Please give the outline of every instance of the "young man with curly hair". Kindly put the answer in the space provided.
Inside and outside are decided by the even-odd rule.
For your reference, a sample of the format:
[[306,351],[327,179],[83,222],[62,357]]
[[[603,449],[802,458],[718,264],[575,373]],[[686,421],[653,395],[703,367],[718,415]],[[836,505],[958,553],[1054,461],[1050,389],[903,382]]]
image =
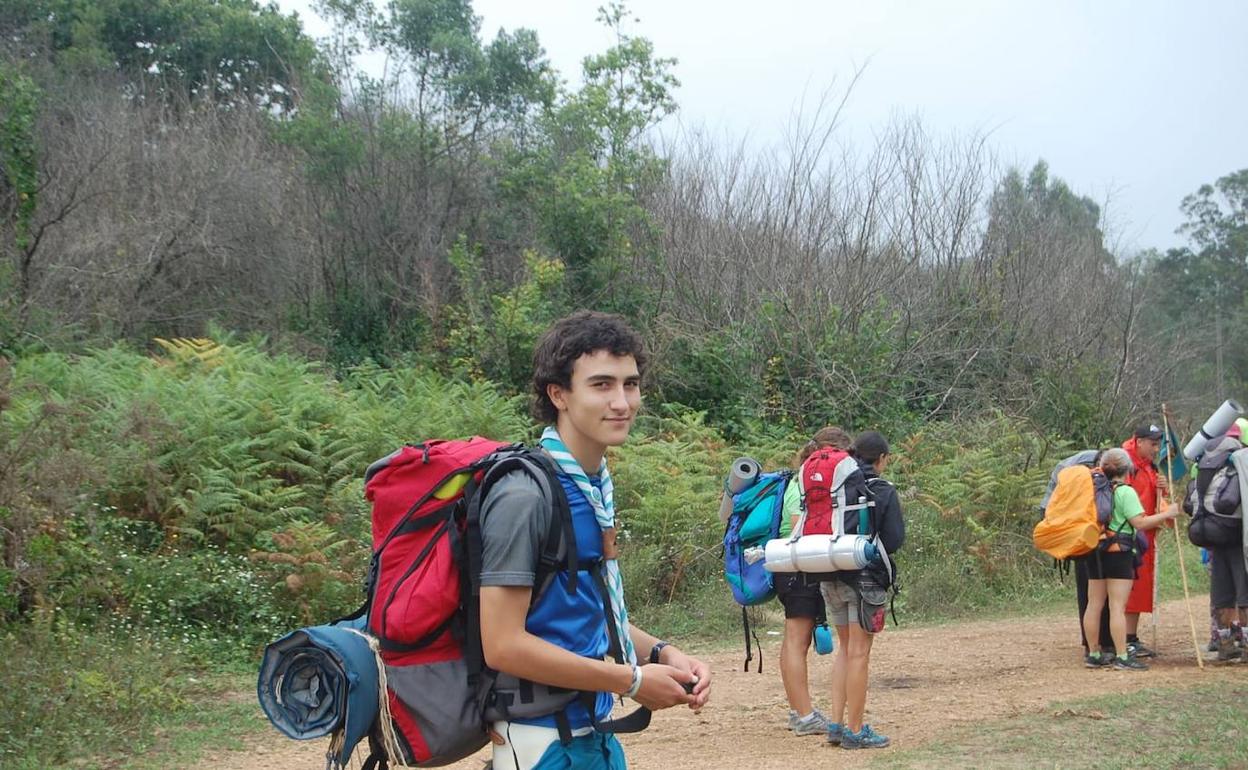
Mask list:
[[[626,767],[622,749],[609,724],[613,699],[621,694],[654,711],[682,704],[696,710],[707,703],[712,674],[706,664],[630,623],[617,561],[614,493],[606,457],[608,448],[624,444],[640,408],[643,378],[648,358],[640,336],[617,316],[582,310],[555,323],[539,341],[534,354],[533,396],[535,416],[546,425],[540,445],[558,466],[558,481],[570,507],[579,567],[574,590],[569,590],[567,569],[556,571],[552,583],[533,601],[541,540],[549,527],[552,507],[531,477],[519,472],[503,478],[492,487],[482,507],[483,564],[480,597],[482,646],[488,667],[521,682],[515,692],[553,703],[551,713],[493,722],[494,770],[522,770],[569,767],[614,770]],[[558,696],[571,692],[581,694],[564,704]],[[603,659],[610,653],[620,661]]]

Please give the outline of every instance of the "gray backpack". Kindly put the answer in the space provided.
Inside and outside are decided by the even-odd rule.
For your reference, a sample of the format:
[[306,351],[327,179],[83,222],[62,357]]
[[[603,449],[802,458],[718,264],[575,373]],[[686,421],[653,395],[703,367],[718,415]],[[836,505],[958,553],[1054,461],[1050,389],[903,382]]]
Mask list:
[[1241,544],[1243,515],[1239,472],[1231,462],[1231,455],[1244,446],[1238,441],[1228,438],[1208,450],[1198,463],[1197,477],[1189,483],[1183,509],[1193,517],[1188,527],[1189,540],[1196,545],[1207,548],[1222,548]]

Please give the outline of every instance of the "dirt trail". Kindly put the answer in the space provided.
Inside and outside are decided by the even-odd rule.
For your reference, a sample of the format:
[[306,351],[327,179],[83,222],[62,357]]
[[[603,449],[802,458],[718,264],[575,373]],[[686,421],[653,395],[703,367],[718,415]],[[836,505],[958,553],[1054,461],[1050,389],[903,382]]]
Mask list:
[[[925,627],[888,628],[873,649],[871,688],[868,699],[868,721],[893,740],[895,749],[914,747],[940,737],[964,723],[1046,711],[1054,701],[1162,686],[1188,686],[1202,679],[1233,677],[1248,680],[1248,666],[1207,666],[1203,673],[1197,670],[1183,602],[1171,600],[1159,608],[1159,647],[1162,654],[1146,673],[1083,669],[1074,611],[1055,616]],[[760,770],[799,770],[866,766],[879,751],[850,752],[824,746],[818,737],[795,737],[783,727],[787,708],[776,665],[780,637],[764,638],[764,674],[741,672],[741,650],[705,654],[716,675],[711,703],[699,716],[681,708],[656,714],[652,727],[642,734],[622,736],[631,768],[647,769],[748,767]],[[319,770],[324,767],[325,741],[292,742],[272,730],[257,709],[257,733],[248,738],[246,751],[217,752],[196,765],[194,770]],[[826,706],[832,656],[811,656],[812,680],[817,704]],[[453,766],[455,770],[479,770],[489,750]],[[1207,634],[1206,614],[1197,612],[1198,634]],[[1208,607],[1207,597],[1193,597],[1194,608]],[[1146,615],[1142,639],[1151,639]]]

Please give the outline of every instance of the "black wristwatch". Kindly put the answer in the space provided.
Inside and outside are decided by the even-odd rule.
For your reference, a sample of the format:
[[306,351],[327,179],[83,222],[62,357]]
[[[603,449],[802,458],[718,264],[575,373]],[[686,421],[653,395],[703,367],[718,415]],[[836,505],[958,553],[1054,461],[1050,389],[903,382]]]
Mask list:
[[649,655],[649,662],[655,664],[659,663],[659,659],[662,648],[669,646],[669,643],[665,641],[658,641],[652,648]]

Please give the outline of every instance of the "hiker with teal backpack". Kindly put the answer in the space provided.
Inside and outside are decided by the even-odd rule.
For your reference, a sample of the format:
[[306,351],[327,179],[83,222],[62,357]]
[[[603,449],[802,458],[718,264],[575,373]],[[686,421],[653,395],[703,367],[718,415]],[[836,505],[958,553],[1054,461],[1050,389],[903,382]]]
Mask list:
[[[577,570],[555,569],[548,589],[535,585],[535,576],[542,573],[540,544],[554,513],[530,476],[520,473],[498,480],[484,498],[481,515],[482,557],[479,601],[481,643],[487,666],[499,674],[500,693],[491,710],[494,770],[520,770],[574,767],[616,770],[626,767],[623,751],[612,730],[633,716],[609,720],[615,696],[626,696],[651,711],[684,704],[697,711],[707,703],[712,674],[706,664],[629,623],[616,554],[613,487],[606,460],[607,448],[624,444],[638,411],[647,357],[640,337],[618,317],[583,310],[557,322],[540,340],[534,354],[533,390],[535,413],[547,426],[539,443],[558,466],[558,480],[569,505],[573,535],[566,543],[577,550]],[[547,713],[533,713],[532,702],[554,703]]]
[[[827,633],[825,606],[818,579],[808,580],[806,573],[775,573],[774,583],[777,596],[784,609],[785,620],[780,656],[781,678],[789,705],[788,728],[796,735],[826,735],[828,725],[825,716],[813,707],[809,686],[807,656],[815,632]],[[818,431],[798,453],[794,465],[797,470],[817,450],[826,447],[848,450],[853,440],[841,427],[829,426]],[[778,537],[788,537],[800,516],[801,492],[798,483],[790,483],[784,492],[781,524]]]
[[[1136,539],[1136,531],[1154,529],[1175,518],[1178,508],[1172,504],[1160,513],[1147,515],[1138,493],[1126,480],[1136,468],[1127,450],[1115,447],[1105,451],[1100,458],[1101,471],[1114,487],[1112,513],[1096,549],[1082,558],[1088,577],[1087,604],[1083,617],[1083,627],[1089,650],[1084,663],[1089,668],[1111,667],[1121,670],[1145,670],[1149,667],[1129,652],[1126,607],[1136,578],[1140,548]],[[1102,654],[1107,640],[1100,638],[1101,613],[1107,602],[1109,609],[1109,621],[1115,655]]]

